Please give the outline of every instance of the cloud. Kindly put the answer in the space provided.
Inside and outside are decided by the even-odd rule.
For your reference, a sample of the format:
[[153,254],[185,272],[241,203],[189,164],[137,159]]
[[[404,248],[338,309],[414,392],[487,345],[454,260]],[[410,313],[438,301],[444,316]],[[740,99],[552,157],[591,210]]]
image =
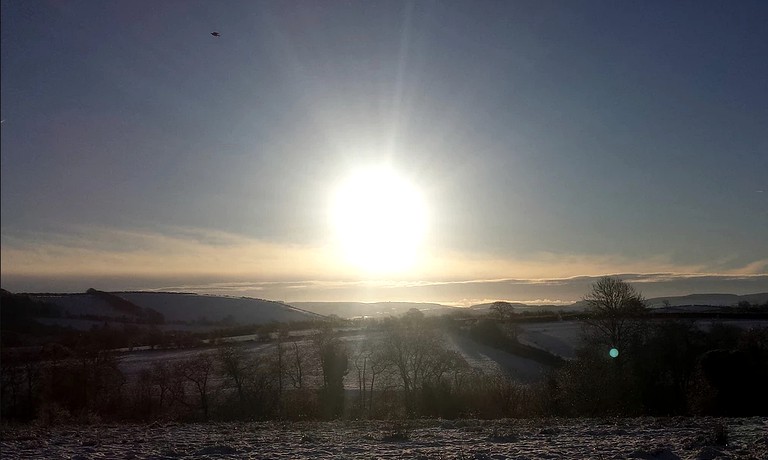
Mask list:
[[700,264],[681,264],[673,262],[668,255],[655,255],[643,258],[630,258],[619,255],[570,254],[540,252],[524,258],[504,258],[486,254],[467,254],[446,252],[437,254],[427,260],[425,273],[438,272],[446,279],[478,279],[511,278],[551,280],[557,278],[562,279],[583,276],[595,276],[610,273],[634,273],[655,272],[678,273],[699,273],[707,271],[707,267]]
[[567,254],[541,253],[525,258],[503,258],[490,255],[435,251],[425,255],[410,273],[371,279],[345,264],[333,247],[277,243],[227,233],[176,227],[155,231],[80,227],[63,234],[2,235],[1,269],[3,288],[14,290],[82,291],[90,286],[112,290],[135,289],[170,290],[253,296],[282,300],[432,301],[455,304],[480,303],[490,299],[528,302],[538,299],[545,303],[562,303],[578,300],[598,276],[616,274],[640,287],[647,296],[677,295],[695,292],[720,292],[743,293],[768,291],[768,260],[761,259],[730,270],[716,271],[716,266],[675,264],[667,255],[657,255],[642,259],[632,259],[616,255]]
[[175,228],[166,233],[130,230],[92,228],[61,235],[36,235],[32,238],[3,237],[2,274],[15,275],[54,276],[68,275],[93,276],[159,277],[209,276],[234,278],[245,276],[257,279],[313,278],[335,264],[332,256],[327,248],[275,243],[219,232],[208,232],[195,229]]
[[[2,270],[3,274],[47,276],[67,275],[96,276],[160,277],[199,276],[232,279],[241,277],[263,281],[308,280],[359,280],[368,278],[346,264],[332,246],[299,245],[271,242],[227,233],[189,228],[173,227],[158,231],[129,230],[110,228],[76,228],[65,234],[3,235]],[[550,279],[618,272],[701,272],[703,267],[675,265],[662,255],[640,260],[632,260],[615,256],[540,253],[525,259],[505,259],[490,255],[434,251],[423,256],[410,272],[386,277],[401,282],[430,282],[508,279]]]
[[737,271],[746,274],[759,274],[768,272],[768,259],[758,260],[753,262],[746,265]]

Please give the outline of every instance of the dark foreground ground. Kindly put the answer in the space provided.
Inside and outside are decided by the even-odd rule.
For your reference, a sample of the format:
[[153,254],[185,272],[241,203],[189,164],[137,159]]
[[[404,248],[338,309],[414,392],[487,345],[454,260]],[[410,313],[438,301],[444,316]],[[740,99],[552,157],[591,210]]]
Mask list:
[[626,458],[653,459],[768,459],[768,418],[719,419],[718,418],[675,418],[499,420],[493,421],[466,420],[450,421],[431,420],[398,422],[256,423],[105,425],[42,427],[30,426],[3,426],[0,456],[4,459],[27,458],[74,459],[208,459],[230,458],[275,459],[562,459],[580,458],[603,459]]

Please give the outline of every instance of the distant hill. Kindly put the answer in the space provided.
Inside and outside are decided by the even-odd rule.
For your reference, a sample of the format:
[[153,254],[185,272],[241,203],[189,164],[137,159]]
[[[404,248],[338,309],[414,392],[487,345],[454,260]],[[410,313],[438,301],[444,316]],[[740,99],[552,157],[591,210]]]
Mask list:
[[719,306],[723,307],[736,306],[740,302],[746,301],[752,304],[762,305],[768,302],[768,293],[760,293],[744,295],[726,294],[721,294],[715,293],[713,294],[694,294],[683,296],[660,297],[647,299],[647,303],[649,307],[654,308],[665,306],[665,301],[669,302],[669,306]]
[[[753,305],[764,305],[768,300],[768,293],[761,293],[742,295],[713,293],[715,294],[693,294],[682,296],[674,296],[650,298],[646,300],[647,304],[650,308],[660,308],[665,306],[665,300],[672,307],[679,307],[683,308],[697,306],[726,307],[736,306],[741,302],[746,301]],[[531,311],[539,310],[546,311],[580,311],[587,308],[587,302],[580,300],[571,304],[563,305],[531,305],[520,303],[511,303],[516,312]],[[484,303],[469,307],[470,310],[478,312],[487,312],[493,303]]]
[[2,320],[2,326],[4,330],[11,326],[22,324],[26,327],[30,324],[34,323],[35,318],[56,318],[62,316],[62,312],[60,308],[53,304],[32,297],[28,295],[12,293],[4,289],[0,289],[0,313]]
[[[553,306],[529,305],[524,303],[516,302],[505,302],[512,306],[515,312],[529,311],[541,309],[545,309],[556,308]],[[492,306],[494,302],[490,302],[488,303],[476,304],[467,308],[470,310],[477,313],[486,313],[490,311],[490,307]]]
[[422,312],[426,315],[437,315],[455,311],[461,311],[461,308],[432,303],[398,302],[376,302],[372,303],[356,302],[295,302],[290,305],[322,315],[336,315],[342,318],[377,317],[398,316],[403,314],[414,308]]
[[126,318],[131,319],[137,322],[152,324],[164,324],[164,315],[149,307],[143,307],[136,305],[131,302],[111,293],[96,290],[92,288],[85,293],[93,296],[107,304],[114,311]]
[[139,305],[153,308],[173,320],[193,321],[205,317],[212,321],[222,321],[231,318],[234,322],[244,324],[263,324],[273,322],[303,321],[317,319],[319,315],[280,302],[244,297],[233,297],[184,293],[120,292],[114,294]]
[[109,293],[93,290],[80,294],[28,294],[29,298],[55,305],[67,316],[86,317],[109,317],[118,320],[122,317],[140,315],[151,318],[163,318],[165,322],[180,322],[220,323],[224,325],[247,324],[264,324],[274,322],[305,321],[318,318],[317,314],[302,310],[282,303],[254,298],[159,292],[115,292]]
[[[22,308],[43,312],[30,315],[36,317],[87,318],[97,321],[124,321],[149,324],[175,323],[179,322],[222,325],[253,324],[311,320],[321,316],[336,315],[343,318],[399,316],[414,308],[428,315],[438,315],[459,311],[482,314],[489,310],[491,303],[478,304],[467,308],[453,307],[435,303],[397,302],[297,302],[290,305],[284,303],[254,298],[162,292],[106,292],[90,289],[87,293],[71,294],[13,294],[3,290],[4,305],[34,305]],[[679,311],[703,306],[724,307],[736,306],[741,302],[748,302],[753,305],[765,305],[768,301],[768,293],[741,295],[715,293],[651,298],[647,301],[650,308],[662,308],[667,304]],[[521,303],[512,303],[516,312],[535,311],[553,311],[562,312],[583,310],[587,306],[583,300],[567,305],[528,305]],[[7,307],[2,311],[6,318],[16,317]]]
[[55,305],[33,298],[28,295],[12,293],[3,289],[0,292],[0,344],[4,347],[26,346],[35,343],[34,337],[47,337],[61,332],[62,328],[55,325],[45,324],[45,320],[57,321],[62,315],[62,311]]
[[[586,309],[586,305],[582,300],[574,303],[554,305],[550,304],[543,305],[535,304],[528,304],[516,302],[509,302],[513,307],[514,313],[535,312],[563,312],[580,311]],[[468,310],[474,313],[480,314],[489,313],[492,302],[490,303],[477,304],[468,307]]]

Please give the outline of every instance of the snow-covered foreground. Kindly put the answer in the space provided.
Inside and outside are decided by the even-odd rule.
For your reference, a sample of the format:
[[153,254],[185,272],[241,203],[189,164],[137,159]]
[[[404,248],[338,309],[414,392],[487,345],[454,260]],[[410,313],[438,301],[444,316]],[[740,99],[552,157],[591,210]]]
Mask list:
[[[273,459],[392,459],[410,458],[433,459],[513,459],[592,458],[691,459],[732,458],[768,459],[768,418],[727,419],[699,418],[639,418],[633,419],[507,420],[495,421],[460,420],[456,421],[358,422],[298,423],[294,424],[260,423],[174,424],[44,427],[3,427],[1,444],[3,458],[93,459],[205,459],[228,458]],[[728,443],[723,445],[723,436],[717,437],[719,423],[725,427]]]

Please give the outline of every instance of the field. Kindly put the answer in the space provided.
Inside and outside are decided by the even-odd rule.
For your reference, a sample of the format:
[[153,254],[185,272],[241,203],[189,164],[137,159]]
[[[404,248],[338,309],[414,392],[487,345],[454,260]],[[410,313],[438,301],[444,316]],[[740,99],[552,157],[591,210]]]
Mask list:
[[[445,343],[447,347],[459,353],[469,366],[483,371],[488,374],[501,373],[520,383],[529,383],[541,380],[551,368],[539,362],[519,356],[478,343],[465,336],[453,334],[445,334]],[[519,325],[518,340],[523,344],[543,350],[566,359],[575,359],[575,352],[582,339],[582,325],[577,321],[560,321],[556,322],[526,323]],[[200,353],[216,355],[217,348],[205,348],[186,350],[163,350],[155,351],[143,350],[121,353],[120,367],[128,375],[135,375],[142,369],[148,368],[153,362],[171,362],[192,357]],[[275,353],[275,345],[271,343],[261,343],[255,341],[256,336],[240,336],[226,341],[241,342],[248,352],[264,356]],[[349,329],[343,336],[343,341],[347,343],[352,351],[358,348],[366,336],[361,330]],[[313,331],[293,331],[290,340],[296,341],[302,349],[312,348],[311,339]],[[741,329],[768,326],[766,321],[745,320],[723,322]],[[357,383],[354,379],[354,373],[350,372],[344,379],[345,389],[357,389]],[[711,326],[711,321],[697,321],[700,328],[706,329]]]
[[543,459],[568,458],[709,459],[713,458],[758,459],[768,458],[768,418],[725,419],[703,418],[636,418],[632,419],[556,419],[484,421],[476,420],[423,420],[400,422],[321,422],[286,424],[276,423],[161,424],[139,425],[105,425],[45,427],[4,427],[2,431],[2,457],[7,458],[93,459],[98,458],[123,459],[205,459],[228,458],[273,459],[396,459],[409,458],[432,459]]
[[[750,361],[727,374],[739,376],[740,387],[719,386],[702,373],[679,394],[654,376],[666,376],[663,366],[652,367],[631,383],[623,381],[600,360],[594,362],[574,357],[582,341],[582,325],[576,321],[524,322],[483,329],[476,327],[413,328],[433,324],[404,319],[388,329],[345,327],[332,333],[310,329],[278,335],[254,334],[211,339],[199,347],[187,349],[122,349],[113,361],[60,361],[48,368],[23,367],[8,380],[7,406],[20,412],[28,399],[37,416],[27,425],[0,425],[2,458],[152,458],[156,459],[275,458],[640,458],[651,459],[768,458],[768,419],[764,417],[741,418],[673,417],[618,418],[647,414],[765,415],[763,376],[750,371],[764,365]],[[400,343],[416,343],[452,367],[440,386],[425,384],[408,394],[393,363],[376,372],[376,398],[362,399],[361,385],[374,385],[369,363],[371,347],[386,346],[394,333]],[[765,337],[740,332],[766,323],[752,320],[728,323],[734,327],[722,329],[709,320],[696,322],[703,345],[689,355],[693,373],[704,350],[714,349],[706,330],[733,349],[738,339]],[[329,336],[345,352],[346,374],[338,373],[334,393],[325,392],[319,348]],[[224,367],[233,355],[250,375],[243,393]],[[509,342],[486,340],[482,334],[502,329],[524,346],[508,347]],[[31,376],[39,381],[40,399],[26,398],[23,376]],[[541,358],[540,349],[587,367],[568,365],[553,373],[558,364]],[[658,352],[648,355],[637,353],[637,363],[657,362]],[[667,329],[659,328],[647,343],[654,351],[658,340]],[[302,361],[298,386],[290,363]],[[85,362],[92,363],[99,372],[88,373]],[[237,348],[220,346],[227,342],[238,342]],[[665,325],[665,319],[653,319],[654,324]],[[610,418],[550,418],[556,416]],[[400,419],[407,415],[429,419]]]
[[[472,367],[490,374],[501,373],[520,383],[529,383],[542,379],[550,368],[536,361],[505,352],[476,342],[467,337],[454,334],[445,334],[445,345],[450,349],[455,351]],[[568,357],[574,355],[574,350],[580,339],[580,326],[574,322],[527,324],[521,327],[520,340],[539,348]],[[143,350],[120,353],[120,368],[128,375],[134,375],[156,362],[172,362],[193,357],[201,353],[216,356],[217,347],[186,350]],[[240,342],[247,352],[263,356],[268,356],[276,352],[274,344],[253,341],[254,337],[244,336],[231,341]],[[367,337],[361,330],[347,332],[342,339],[353,353]],[[302,349],[312,348],[311,335],[298,334],[290,338]],[[349,372],[343,381],[346,389],[357,389],[354,372]]]

